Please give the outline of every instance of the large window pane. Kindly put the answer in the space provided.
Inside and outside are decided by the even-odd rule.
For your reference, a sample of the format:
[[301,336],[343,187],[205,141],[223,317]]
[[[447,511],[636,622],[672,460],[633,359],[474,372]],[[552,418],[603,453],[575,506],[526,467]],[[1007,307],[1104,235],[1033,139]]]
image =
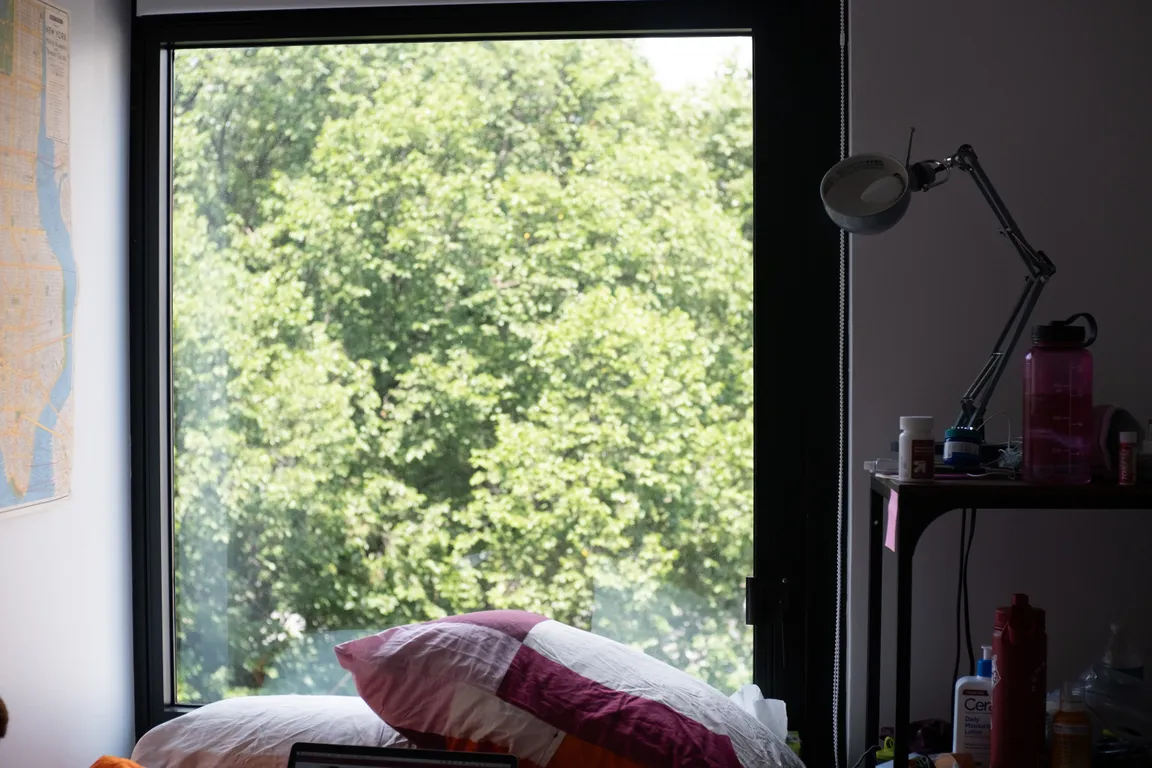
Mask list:
[[188,50],[175,54],[173,280],[177,698],[192,703],[251,693],[353,692],[330,650],[335,643],[397,624],[488,608],[525,608],[621,640],[727,690],[751,680],[751,630],[743,624],[743,579],[752,569],[753,462],[752,213],[750,39],[716,39],[481,42]]

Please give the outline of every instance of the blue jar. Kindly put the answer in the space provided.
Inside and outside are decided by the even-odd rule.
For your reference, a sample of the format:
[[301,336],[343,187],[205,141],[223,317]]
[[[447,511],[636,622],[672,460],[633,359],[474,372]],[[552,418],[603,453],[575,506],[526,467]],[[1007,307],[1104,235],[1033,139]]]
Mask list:
[[983,441],[983,437],[980,430],[967,427],[953,427],[946,430],[943,456],[945,465],[959,469],[971,470],[981,467],[980,447]]

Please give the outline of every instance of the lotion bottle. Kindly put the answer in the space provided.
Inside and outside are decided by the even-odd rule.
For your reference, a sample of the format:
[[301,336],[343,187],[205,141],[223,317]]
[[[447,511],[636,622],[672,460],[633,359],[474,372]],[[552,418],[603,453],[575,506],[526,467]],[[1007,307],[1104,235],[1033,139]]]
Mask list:
[[977,768],[987,768],[990,762],[992,698],[992,646],[982,645],[983,658],[977,661],[977,676],[965,676],[957,680],[954,691],[954,728],[953,753],[968,753],[973,759],[973,765]]

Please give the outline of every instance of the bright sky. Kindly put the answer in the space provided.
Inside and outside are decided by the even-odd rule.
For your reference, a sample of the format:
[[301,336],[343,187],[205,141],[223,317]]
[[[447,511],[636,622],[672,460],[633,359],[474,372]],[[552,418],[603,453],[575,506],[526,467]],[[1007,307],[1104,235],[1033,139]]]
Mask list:
[[711,79],[720,65],[732,54],[736,54],[738,63],[742,66],[750,67],[752,62],[752,41],[750,37],[690,37],[686,38],[644,38],[638,41],[638,49],[654,68],[658,79],[666,88],[677,90],[693,84],[701,84]]

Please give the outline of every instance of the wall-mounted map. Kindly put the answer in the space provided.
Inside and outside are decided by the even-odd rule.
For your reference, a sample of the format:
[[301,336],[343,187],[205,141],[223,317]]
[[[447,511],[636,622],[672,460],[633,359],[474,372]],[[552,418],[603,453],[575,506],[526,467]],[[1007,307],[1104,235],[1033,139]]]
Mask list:
[[69,13],[35,0],[0,0],[0,513],[69,494],[73,439],[73,336],[77,291],[77,278],[72,246],[69,164]]

